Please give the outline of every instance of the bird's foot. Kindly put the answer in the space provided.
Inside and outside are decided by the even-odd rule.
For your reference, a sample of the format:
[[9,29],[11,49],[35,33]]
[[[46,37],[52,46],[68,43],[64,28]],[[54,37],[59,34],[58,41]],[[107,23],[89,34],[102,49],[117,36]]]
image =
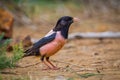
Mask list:
[[51,70],[53,68],[44,68],[41,70]]

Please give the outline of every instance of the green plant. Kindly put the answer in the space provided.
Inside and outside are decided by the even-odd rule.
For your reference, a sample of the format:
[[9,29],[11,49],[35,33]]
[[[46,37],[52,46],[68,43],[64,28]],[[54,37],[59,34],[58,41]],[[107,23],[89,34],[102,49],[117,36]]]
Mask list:
[[0,37],[0,68],[1,70],[5,68],[10,68],[15,67],[17,62],[22,58],[23,52],[22,44],[20,43],[13,46],[13,55],[10,57],[7,56],[7,52],[6,49],[9,44],[11,40],[9,39],[3,40],[3,38],[4,34],[1,34]]
[[87,78],[93,76],[99,75],[101,74],[91,73],[86,73],[78,75],[83,78]]
[[73,79],[75,78],[71,77],[66,80],[75,80]]
[[11,58],[11,63],[12,67],[14,67],[18,61],[22,58],[23,54],[23,48],[22,43],[20,43],[13,46],[13,56]]
[[9,39],[3,40],[4,34],[1,34],[0,37],[0,69],[3,69],[9,67],[10,62],[9,61],[10,59],[6,57],[6,49],[9,44],[11,40]]

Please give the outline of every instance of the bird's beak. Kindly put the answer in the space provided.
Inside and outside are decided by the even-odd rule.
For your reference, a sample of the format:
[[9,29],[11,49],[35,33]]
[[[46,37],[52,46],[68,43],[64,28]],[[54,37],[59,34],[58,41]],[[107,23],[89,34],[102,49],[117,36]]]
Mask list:
[[73,22],[79,22],[81,20],[78,18],[74,17],[73,20]]

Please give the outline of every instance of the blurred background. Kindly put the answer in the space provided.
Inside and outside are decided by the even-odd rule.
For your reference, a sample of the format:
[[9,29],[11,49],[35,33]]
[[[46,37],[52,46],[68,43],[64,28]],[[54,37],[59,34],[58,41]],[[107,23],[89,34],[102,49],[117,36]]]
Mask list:
[[[51,70],[43,71],[42,69],[44,66],[40,60],[39,58],[33,57],[29,57],[22,59],[21,60],[24,50],[25,49],[32,45],[31,38],[33,39],[37,39],[37,40],[41,38],[49,31],[54,27],[58,19],[63,16],[69,16],[78,17],[80,20],[80,22],[75,23],[71,25],[69,33],[74,34],[72,33],[79,32],[85,33],[88,32],[95,32],[94,35],[98,32],[102,33],[103,32],[120,32],[120,4],[120,0],[0,0],[0,76],[0,80],[52,80],[120,80],[120,33],[116,39],[112,38],[108,39],[107,40],[105,36],[104,39],[99,38],[95,39],[74,39],[68,40],[67,44],[63,47],[63,49],[54,56],[53,55],[52,62],[62,69],[55,71]],[[6,48],[7,50],[12,52],[6,52]],[[4,33],[4,36],[1,36],[2,33]],[[107,33],[108,37],[111,34]],[[12,37],[12,41],[11,43],[11,39]],[[3,72],[1,72],[2,69]]]
[[[40,35],[38,36],[33,34],[39,32],[39,34],[46,34],[51,28],[53,28],[57,21],[61,16],[63,16],[67,15],[80,18],[81,22],[71,25],[76,27],[71,27],[70,32],[100,32],[109,31],[113,31],[117,32],[120,31],[120,0],[0,0],[0,7],[8,12],[14,19],[14,34],[15,36],[22,35],[18,33],[21,32],[21,31],[27,35],[30,35],[39,38]],[[31,31],[32,29],[33,33]],[[3,12],[2,10],[1,12]],[[23,30],[24,28],[24,32]]]

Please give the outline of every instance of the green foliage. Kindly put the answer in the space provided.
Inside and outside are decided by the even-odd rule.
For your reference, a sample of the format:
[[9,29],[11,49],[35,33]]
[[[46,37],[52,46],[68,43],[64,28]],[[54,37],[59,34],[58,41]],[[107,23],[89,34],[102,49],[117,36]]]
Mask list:
[[[2,39],[4,35],[4,34],[0,35],[0,41],[1,43],[0,43],[0,68],[1,70],[5,68],[12,68],[12,67],[15,67],[16,63],[18,62],[18,60],[22,58],[22,55],[23,55],[23,48],[22,48],[22,44],[18,44],[13,46],[13,55],[10,57],[7,56],[6,48],[7,48],[7,46],[8,46],[11,40],[10,39],[4,40],[4,41]],[[3,42],[2,41],[3,41]]]
[[1,34],[0,37],[0,69],[5,69],[3,68],[11,67],[9,66],[10,62],[9,63],[10,58],[7,58],[6,55],[6,49],[9,44],[11,40],[9,39],[8,39],[4,41],[2,40],[4,35],[5,34]]
[[2,40],[4,36],[4,34],[3,32],[0,36],[0,51],[1,51],[5,50],[7,46],[11,41],[11,39],[8,39],[4,40],[6,41]]
[[15,66],[18,61],[22,58],[23,54],[23,48],[21,42],[20,44],[14,45],[13,48],[13,56],[11,58],[11,63],[13,67]]
[[74,78],[72,77],[70,78],[66,79],[68,80],[74,80]]
[[102,74],[90,73],[86,73],[84,74],[79,74],[80,77],[85,78],[92,77],[93,76],[102,75]]

